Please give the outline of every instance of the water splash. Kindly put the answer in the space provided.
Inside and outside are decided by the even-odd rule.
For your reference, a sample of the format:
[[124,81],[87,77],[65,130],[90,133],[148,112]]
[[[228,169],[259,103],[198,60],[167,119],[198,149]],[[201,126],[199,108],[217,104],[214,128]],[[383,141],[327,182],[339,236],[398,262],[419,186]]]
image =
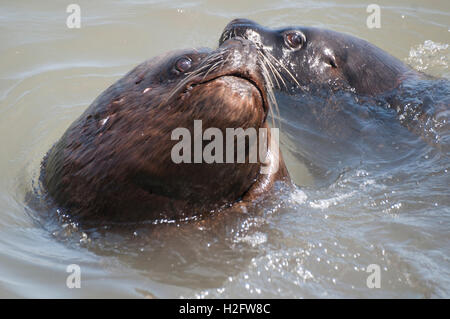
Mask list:
[[410,49],[409,56],[405,61],[415,69],[419,71],[430,73],[434,75],[440,75],[445,77],[450,78],[450,74],[444,71],[449,69],[450,52],[450,48],[449,44],[434,42],[431,40],[427,40],[422,44],[420,44]]

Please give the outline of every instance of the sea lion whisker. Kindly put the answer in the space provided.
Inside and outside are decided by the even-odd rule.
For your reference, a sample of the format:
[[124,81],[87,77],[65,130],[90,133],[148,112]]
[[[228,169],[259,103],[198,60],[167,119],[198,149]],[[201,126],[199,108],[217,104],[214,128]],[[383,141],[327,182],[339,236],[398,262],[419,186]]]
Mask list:
[[261,56],[263,57],[270,69],[273,75],[277,82],[278,88],[281,89],[281,87],[278,80],[279,79],[281,80],[285,88],[287,88],[286,84],[282,76],[278,71],[270,60],[266,55],[265,57],[264,51],[259,51],[261,52]]
[[205,75],[203,77],[203,81],[208,74],[216,69],[219,63],[223,60],[223,56],[225,52],[224,50],[220,50],[220,51],[210,55],[203,61],[197,69],[189,73],[186,73],[187,75],[177,86],[173,88],[167,98],[163,101],[162,101],[160,105],[166,103],[181,89],[185,87],[187,83],[192,80],[195,76],[199,76],[206,71]]
[[[169,101],[172,97],[179,89],[183,87],[191,80],[196,76],[199,75],[207,69],[210,69],[210,63],[211,63],[208,58],[205,62],[207,63],[203,65],[202,65],[194,71],[190,72],[191,73],[186,73],[187,75],[178,85],[174,87],[164,102],[165,102]],[[216,56],[217,55],[212,56],[215,58]]]
[[[283,84],[286,89],[287,87],[286,82],[284,80],[282,75],[281,74],[273,64],[270,60],[269,58],[268,58],[264,55],[265,58],[267,58],[268,62],[271,67],[271,69],[275,76],[279,78]],[[280,88],[281,90],[281,87]]]
[[223,60],[221,67],[222,68],[229,60],[231,56],[231,54],[228,54],[226,58],[224,59]]
[[272,77],[270,75],[269,70],[268,72],[267,65],[268,67],[267,59],[265,59],[262,53],[263,52],[258,51],[258,55],[263,59],[259,60],[261,61],[261,65],[263,69],[266,74],[265,73],[266,77],[267,75],[266,80],[270,81],[271,86],[273,86],[273,83],[272,78],[273,76],[273,79],[274,77],[277,83],[278,88],[279,87],[279,83],[277,78],[274,75],[272,70],[271,69],[272,74]]
[[283,63],[282,61],[276,59],[271,53],[266,50],[265,51],[265,52],[268,56],[270,58],[277,64],[290,76],[297,86],[301,88],[301,86],[297,79],[296,78],[288,69]]
[[[271,77],[266,65],[265,65],[264,61],[259,60],[263,63],[261,63],[262,74],[264,78],[265,83],[266,83],[265,87],[267,94],[269,102],[269,111],[271,115],[272,119],[272,124],[274,128],[275,126],[275,118],[273,110],[273,108],[275,108],[277,112],[278,118],[280,118],[280,114],[278,105],[273,91],[274,85]],[[281,128],[281,123],[279,120],[279,125]]]
[[266,83],[270,84],[271,87],[275,86],[273,84],[272,77],[271,77],[267,68],[267,66],[264,60],[260,60],[261,64],[261,66]]
[[[273,109],[275,107],[277,114],[279,120],[280,118],[280,114],[278,104],[275,97],[274,92],[272,86],[271,88],[267,88],[267,94],[271,105],[270,110],[270,111],[272,118],[272,124],[274,128],[275,126],[275,119]],[[281,124],[280,119],[278,122],[279,127],[281,127]]]
[[221,65],[222,61],[218,60],[220,61],[218,61],[210,67],[203,77],[204,80],[212,71],[216,70],[220,63]]

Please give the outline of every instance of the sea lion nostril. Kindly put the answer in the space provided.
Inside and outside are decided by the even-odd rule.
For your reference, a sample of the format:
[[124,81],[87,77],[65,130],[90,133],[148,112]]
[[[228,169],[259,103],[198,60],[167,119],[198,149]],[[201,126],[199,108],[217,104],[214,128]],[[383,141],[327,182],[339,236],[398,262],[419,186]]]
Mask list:
[[221,44],[227,40],[228,39],[233,38],[239,36],[245,38],[246,38],[246,31],[253,28],[257,27],[257,24],[253,21],[246,19],[239,18],[233,20],[229,23],[227,25],[222,33],[221,38],[220,36],[219,44]]
[[226,47],[234,47],[232,46],[245,47],[252,46],[253,44],[248,40],[240,36],[236,36],[234,37],[230,37],[226,39],[220,44],[221,46],[223,45]]

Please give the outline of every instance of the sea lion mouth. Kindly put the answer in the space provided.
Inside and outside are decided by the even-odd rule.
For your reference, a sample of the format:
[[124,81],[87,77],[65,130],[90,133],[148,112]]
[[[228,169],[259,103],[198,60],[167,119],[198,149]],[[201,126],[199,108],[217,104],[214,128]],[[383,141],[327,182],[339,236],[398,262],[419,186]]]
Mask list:
[[199,77],[193,80],[187,84],[185,88],[181,93],[181,98],[184,99],[190,97],[192,92],[194,88],[210,83],[214,82],[218,80],[224,80],[229,83],[233,82],[235,84],[232,86],[233,92],[240,92],[243,94],[249,94],[252,92],[252,88],[256,90],[258,93],[264,113],[264,122],[266,118],[270,107],[270,106],[266,91],[267,91],[266,85],[264,80],[260,78],[253,76],[248,76],[240,72],[231,72],[229,73],[213,75],[206,77]]
[[240,92],[243,94],[247,94],[251,93],[253,87],[259,93],[259,97],[265,114],[266,116],[269,109],[269,104],[267,99],[266,90],[265,84],[261,81],[255,80],[251,77],[248,77],[240,73],[232,73],[230,74],[217,75],[199,82],[193,82],[188,85],[183,93],[184,96],[188,97],[190,93],[194,88],[205,84],[214,82],[218,80],[223,80],[229,83],[233,83],[232,87],[235,92]]

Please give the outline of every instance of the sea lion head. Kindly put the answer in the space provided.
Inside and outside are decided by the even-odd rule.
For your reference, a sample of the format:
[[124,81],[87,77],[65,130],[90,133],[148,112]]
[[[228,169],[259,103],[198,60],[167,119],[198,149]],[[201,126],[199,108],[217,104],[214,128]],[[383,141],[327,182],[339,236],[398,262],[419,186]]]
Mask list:
[[[195,162],[194,140],[203,138],[194,131],[194,120],[201,120],[203,132],[210,128],[216,128],[222,132],[225,143],[226,128],[259,129],[264,126],[269,108],[264,78],[262,74],[255,45],[250,41],[238,37],[226,41],[215,51],[207,49],[177,51],[161,55],[139,65],[102,93],[82,115],[69,128],[47,155],[42,166],[42,182],[47,191],[60,207],[64,207],[76,219],[87,221],[134,221],[181,218],[215,210],[238,201],[254,183],[260,173],[261,161],[250,163],[247,156],[244,163],[215,163]],[[191,163],[174,163],[172,152],[180,137],[173,138],[172,134],[177,127],[190,131]]]
[[314,87],[324,87],[334,89],[348,89],[362,95],[375,95],[398,86],[401,75],[408,70],[403,63],[367,41],[345,34],[329,30],[311,27],[296,26],[275,29],[267,28],[247,19],[235,19],[226,26],[220,38],[219,43],[237,36],[252,40],[264,53],[266,62],[272,65],[274,76],[280,78],[280,89],[293,92]]

